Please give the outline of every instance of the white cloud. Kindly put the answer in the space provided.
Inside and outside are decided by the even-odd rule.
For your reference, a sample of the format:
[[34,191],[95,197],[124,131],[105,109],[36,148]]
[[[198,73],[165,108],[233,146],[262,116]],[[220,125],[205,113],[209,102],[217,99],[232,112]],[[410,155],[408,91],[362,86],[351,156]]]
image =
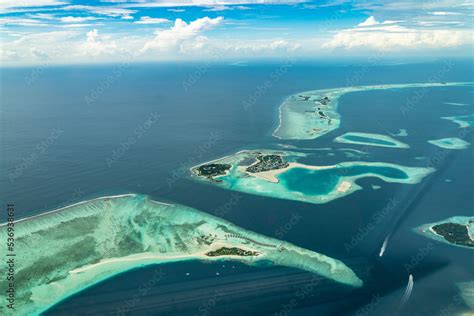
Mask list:
[[0,25],[7,25],[28,26],[35,26],[33,27],[42,26],[48,26],[48,24],[42,22],[36,19],[26,18],[11,17],[8,17],[4,18],[0,18]]
[[393,21],[389,20],[381,22],[377,21],[374,16],[371,16],[368,18],[363,22],[358,24],[357,27],[372,27],[374,26],[384,24],[382,25],[394,24],[402,21]]
[[23,8],[40,7],[55,6],[68,4],[68,2],[55,0],[22,0],[24,1],[16,0],[4,0],[0,1],[0,13],[10,12],[14,10]]
[[82,22],[96,20],[100,18],[94,17],[79,17],[67,16],[65,17],[61,17],[60,20],[61,22],[68,23],[78,23]]
[[119,7],[105,6],[99,6],[77,5],[70,5],[62,8],[64,10],[70,10],[85,11],[93,13],[100,15],[103,15],[111,17],[119,17],[123,19],[134,19],[131,15],[137,12],[136,10],[132,10]]
[[[92,26],[95,24],[87,23],[75,23],[71,24],[68,24],[60,25],[61,28],[79,28]],[[97,25],[96,23],[95,25]]]
[[375,20],[376,19],[372,16],[371,16],[368,18],[363,22],[357,25],[359,27],[371,26],[379,24],[379,22]]
[[444,16],[451,15],[461,15],[461,13],[454,12],[438,11],[434,11],[436,12],[431,12],[432,15]]
[[[145,44],[141,52],[152,50],[164,51],[183,48],[187,41],[194,41],[205,32],[213,29],[222,23],[223,17],[212,18],[204,17],[191,22],[187,23],[181,19],[176,19],[174,26],[169,29],[157,31],[155,38]],[[202,43],[202,38],[200,40]]]
[[152,18],[148,16],[142,16],[139,21],[135,21],[134,23],[141,24],[160,24],[164,23],[171,22],[170,20],[163,18]]
[[[131,3],[126,6],[133,7],[176,7],[199,6],[216,6],[239,5],[264,4],[295,4],[307,2],[310,0],[182,0],[178,1],[162,0],[156,0],[148,1],[139,1]],[[106,2],[117,2],[115,1],[103,1]]]
[[114,41],[110,40],[110,38],[100,35],[98,29],[94,29],[91,31],[87,32],[86,37],[86,42],[80,46],[80,54],[96,57],[100,55],[111,55],[117,51],[117,46]]
[[364,22],[353,28],[340,31],[329,41],[323,44],[324,48],[363,49],[365,48],[386,51],[398,51],[408,49],[426,49],[447,48],[470,44],[474,43],[472,34],[469,30],[427,29],[405,27],[398,25],[393,21],[377,22],[372,16]]
[[167,11],[178,13],[187,11],[184,9],[168,9]]
[[27,14],[28,17],[33,19],[50,20],[56,20],[56,18],[55,16],[51,14],[38,13],[36,14]]
[[211,7],[205,10],[205,11],[209,11],[211,12],[215,11],[220,12],[218,11],[236,10],[248,10],[251,8],[247,6],[243,6],[239,5],[237,6],[219,5],[214,5],[216,6],[211,6]]
[[5,61],[18,63],[20,61],[24,62],[26,61],[33,62],[46,59],[54,62],[65,57],[63,56],[71,56],[71,46],[68,41],[78,34],[73,31],[66,31],[62,31],[44,32],[38,33],[24,34],[12,41],[2,43],[4,50],[0,58]]

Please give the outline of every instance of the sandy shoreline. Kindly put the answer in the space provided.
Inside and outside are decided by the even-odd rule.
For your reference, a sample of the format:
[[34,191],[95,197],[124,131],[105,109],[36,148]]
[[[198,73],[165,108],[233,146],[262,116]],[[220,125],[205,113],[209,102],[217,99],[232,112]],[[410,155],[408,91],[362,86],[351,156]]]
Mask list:
[[206,255],[206,253],[225,247],[230,248],[237,247],[240,249],[247,251],[257,252],[262,255],[261,251],[260,251],[243,246],[239,245],[238,246],[226,243],[221,242],[217,242],[210,245],[210,247],[205,250],[194,253],[180,254],[173,255],[146,253],[119,258],[114,258],[102,260],[97,263],[89,265],[69,271],[69,274],[76,274],[84,272],[88,270],[94,269],[100,266],[110,264],[121,262],[129,262],[147,260],[152,260],[156,259],[158,262],[161,261],[165,262],[169,260],[182,259],[197,259],[210,260],[218,258],[225,258],[240,259],[245,257],[234,255],[227,255],[211,257]]
[[277,176],[291,169],[296,168],[302,168],[312,170],[330,169],[336,167],[335,165],[325,166],[315,166],[307,165],[296,162],[289,162],[288,166],[284,168],[254,173],[246,172],[248,171],[244,170],[250,166],[242,166],[238,167],[240,172],[253,176],[260,179],[275,183],[279,182]]

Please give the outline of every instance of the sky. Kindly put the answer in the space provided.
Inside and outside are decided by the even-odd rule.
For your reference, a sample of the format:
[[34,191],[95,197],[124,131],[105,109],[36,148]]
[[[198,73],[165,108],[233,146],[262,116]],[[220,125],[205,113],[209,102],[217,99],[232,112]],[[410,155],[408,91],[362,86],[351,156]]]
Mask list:
[[384,1],[365,0],[361,1],[329,0],[322,1],[282,0],[103,0],[95,1],[52,0],[0,0],[0,65],[22,65],[52,63],[69,64],[116,62],[178,61],[209,60],[213,61],[228,60],[243,61],[255,59],[290,58],[315,59],[369,56],[387,57],[406,56],[453,56],[472,57],[474,53],[474,0],[418,0]]

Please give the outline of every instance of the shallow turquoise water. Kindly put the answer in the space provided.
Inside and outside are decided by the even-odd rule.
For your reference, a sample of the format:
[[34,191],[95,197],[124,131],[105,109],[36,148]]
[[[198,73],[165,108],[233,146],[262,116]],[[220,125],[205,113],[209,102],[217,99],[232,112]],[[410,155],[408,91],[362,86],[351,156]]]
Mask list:
[[371,173],[391,178],[400,179],[407,179],[408,175],[401,170],[392,167],[376,166],[360,166],[341,167],[330,169],[316,170],[312,170],[301,168],[294,168],[284,173],[279,176],[281,183],[285,185],[289,190],[301,192],[310,195],[324,195],[329,193],[335,189],[341,177],[346,177],[359,176]]
[[347,136],[343,136],[343,138],[350,141],[368,143],[373,144],[377,144],[389,146],[396,146],[396,144],[392,142],[387,141],[378,139],[365,137],[361,136],[349,135],[345,135]]

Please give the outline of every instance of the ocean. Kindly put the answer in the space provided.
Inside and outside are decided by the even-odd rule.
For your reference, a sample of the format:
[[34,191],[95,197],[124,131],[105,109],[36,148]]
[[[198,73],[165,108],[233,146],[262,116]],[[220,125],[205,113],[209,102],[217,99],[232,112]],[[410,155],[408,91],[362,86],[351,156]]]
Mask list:
[[[474,280],[473,256],[468,250],[433,241],[413,232],[414,227],[459,215],[474,216],[474,184],[473,147],[463,150],[444,150],[427,142],[434,139],[457,136],[472,144],[474,140],[471,131],[441,117],[473,114],[474,92],[472,87],[448,87],[393,89],[352,93],[342,97],[339,106],[341,127],[315,140],[288,141],[271,137],[278,123],[278,107],[289,95],[304,91],[348,86],[398,83],[474,81],[473,62],[464,60],[440,61],[433,62],[367,66],[359,62],[318,62],[226,64],[141,64],[69,66],[26,68],[2,68],[1,73],[0,121],[1,173],[0,190],[3,202],[15,204],[17,218],[22,218],[95,197],[132,192],[146,194],[159,201],[180,203],[221,217],[241,227],[342,260],[364,280],[365,286],[356,290],[325,280],[315,283],[311,274],[288,268],[268,266],[248,266],[233,262],[206,263],[192,262],[151,266],[130,271],[100,283],[62,302],[45,315],[82,314],[116,314],[121,311],[131,315],[367,315],[385,315],[394,311],[408,315],[433,315],[447,309],[455,311],[466,309],[459,297],[455,282]],[[311,154],[300,161],[308,164],[327,165],[345,161],[387,162],[409,166],[433,167],[438,170],[417,184],[388,183],[376,178],[357,179],[362,190],[325,204],[318,205],[233,192],[196,181],[189,176],[189,167],[246,149],[282,149],[289,144]],[[334,143],[334,138],[348,132],[395,134],[404,128],[409,135],[395,138],[411,146],[407,149]],[[341,147],[367,151],[363,156],[348,157]],[[403,299],[410,273],[414,280],[411,297]],[[158,271],[163,275],[154,285],[147,284]],[[385,240],[386,246],[383,256],[378,256]]]

